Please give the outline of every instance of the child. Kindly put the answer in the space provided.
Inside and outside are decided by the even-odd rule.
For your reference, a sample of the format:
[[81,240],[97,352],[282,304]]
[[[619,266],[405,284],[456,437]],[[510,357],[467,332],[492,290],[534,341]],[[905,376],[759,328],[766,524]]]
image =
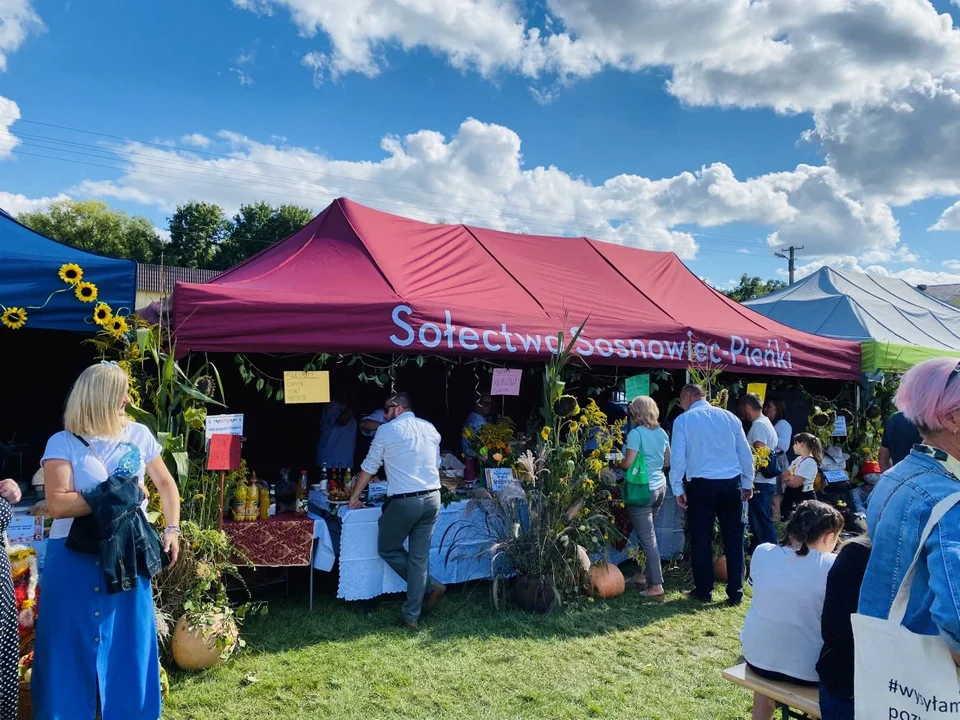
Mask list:
[[[818,685],[817,663],[822,648],[821,621],[828,573],[835,559],[833,553],[843,526],[842,516],[835,508],[815,500],[807,500],[797,507],[786,528],[787,538],[783,546],[764,544],[755,549],[751,566],[752,601],[740,637],[744,656],[750,669],[756,674],[768,679],[813,687]],[[771,720],[775,710],[774,701],[755,693],[752,719]]]
[[793,451],[796,457],[782,474],[781,478],[785,487],[781,510],[782,517],[788,519],[796,507],[805,500],[815,500],[814,484],[819,471],[819,467],[823,459],[823,447],[820,440],[812,434],[806,433],[799,433],[793,439]]

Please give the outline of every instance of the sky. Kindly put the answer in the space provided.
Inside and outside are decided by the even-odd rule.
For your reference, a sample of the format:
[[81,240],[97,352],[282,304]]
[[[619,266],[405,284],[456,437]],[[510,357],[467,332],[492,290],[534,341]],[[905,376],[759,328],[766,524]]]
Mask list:
[[786,279],[786,262],[773,253],[794,244],[799,278],[826,264],[903,278],[914,284],[960,283],[960,9],[960,0],[464,0],[170,0],[148,4],[124,0],[0,0],[0,206],[12,213],[44,209],[57,198],[94,198],[150,219],[161,230],[178,204],[193,199],[219,203],[230,214],[246,202],[297,203],[318,211],[337,196],[426,221],[460,222],[534,234],[583,235],[627,245],[676,252],[694,272],[720,288],[730,287],[742,273]]

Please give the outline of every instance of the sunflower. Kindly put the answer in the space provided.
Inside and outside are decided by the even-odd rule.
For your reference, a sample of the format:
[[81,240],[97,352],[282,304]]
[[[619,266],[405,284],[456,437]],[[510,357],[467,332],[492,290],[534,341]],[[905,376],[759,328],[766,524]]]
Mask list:
[[540,434],[541,437],[544,442],[548,441],[551,433],[551,427],[543,427]]
[[113,319],[113,315],[112,310],[108,304],[101,302],[95,308],[93,316],[95,323],[103,327],[107,327]]
[[75,294],[78,300],[86,303],[93,302],[97,299],[98,293],[98,289],[93,283],[85,282],[78,282],[76,286]]
[[83,274],[83,270],[79,265],[72,263],[61,265],[58,275],[64,282],[72,285],[76,285],[81,281]]
[[13,330],[19,329],[25,325],[27,321],[27,313],[23,308],[13,307],[5,309],[0,319],[0,322],[6,327]]
[[120,338],[128,332],[129,328],[128,324],[124,318],[119,316],[113,318],[111,323],[107,329],[115,338]]
[[579,423],[575,421],[574,421],[570,423],[569,427],[569,431],[571,432],[575,432],[579,430]]

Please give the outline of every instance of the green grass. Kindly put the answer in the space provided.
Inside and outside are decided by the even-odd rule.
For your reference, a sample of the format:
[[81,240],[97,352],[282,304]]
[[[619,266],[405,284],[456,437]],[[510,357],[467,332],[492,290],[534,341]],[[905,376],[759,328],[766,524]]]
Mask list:
[[739,661],[739,634],[745,610],[719,604],[706,607],[684,599],[678,590],[670,593],[664,605],[651,604],[630,591],[614,601],[591,603],[543,619],[514,610],[496,614],[489,605],[489,585],[482,583],[453,590],[438,610],[422,622],[419,634],[398,627],[399,601],[386,601],[367,615],[360,606],[318,596],[312,615],[303,600],[293,599],[271,602],[270,615],[249,620],[246,631],[248,649],[228,665],[199,675],[174,674],[164,718],[191,720],[255,718],[259,720],[428,718],[489,719],[540,718],[728,719],[749,717],[749,695],[721,679],[720,670]]

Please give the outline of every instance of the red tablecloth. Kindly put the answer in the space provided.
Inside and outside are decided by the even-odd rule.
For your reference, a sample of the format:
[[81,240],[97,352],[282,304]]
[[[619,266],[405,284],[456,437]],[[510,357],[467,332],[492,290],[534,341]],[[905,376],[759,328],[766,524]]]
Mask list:
[[224,531],[242,556],[234,559],[239,564],[270,567],[309,566],[311,561],[314,532],[314,521],[304,515],[282,515],[266,519],[249,522],[224,521]]

